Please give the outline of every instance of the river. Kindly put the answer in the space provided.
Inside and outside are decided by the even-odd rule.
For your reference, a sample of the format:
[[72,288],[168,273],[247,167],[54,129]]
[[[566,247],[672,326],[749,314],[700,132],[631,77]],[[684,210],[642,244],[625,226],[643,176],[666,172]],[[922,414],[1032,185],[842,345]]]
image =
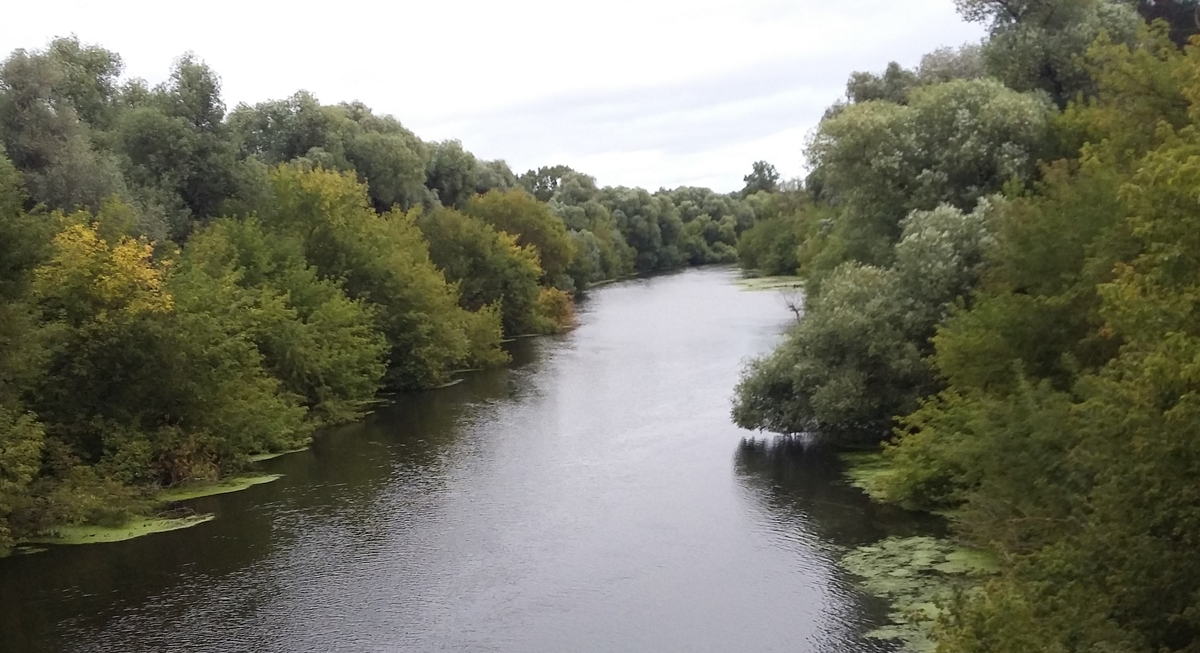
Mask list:
[[745,432],[729,422],[730,395],[746,359],[768,351],[793,317],[779,294],[738,289],[734,270],[712,267],[600,287],[580,307],[580,326],[567,335],[514,342],[512,367],[468,375],[463,383],[438,391],[401,396],[362,422],[320,433],[311,450],[261,464],[284,479],[238,493],[196,500],[189,505],[218,519],[194,528],[115,544],[62,547],[0,560],[0,651],[179,651],[438,651],[531,653],[826,652],[891,651],[893,646],[860,635],[880,620],[881,606],[862,596],[836,564],[838,550],[916,528],[908,515],[875,505],[841,480],[836,463],[792,444]]

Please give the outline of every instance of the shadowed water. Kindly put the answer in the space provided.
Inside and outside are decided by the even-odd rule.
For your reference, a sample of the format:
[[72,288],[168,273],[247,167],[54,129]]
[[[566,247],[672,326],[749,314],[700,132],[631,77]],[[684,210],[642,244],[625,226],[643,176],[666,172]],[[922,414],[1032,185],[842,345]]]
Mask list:
[[857,594],[834,564],[838,549],[915,528],[910,516],[872,505],[841,481],[835,464],[786,441],[756,441],[729,421],[729,397],[745,359],[768,351],[792,318],[779,294],[738,290],[731,269],[702,269],[597,289],[581,308],[581,326],[566,336],[518,342],[511,369],[475,374],[452,388],[400,398],[362,423],[322,433],[310,451],[264,463],[263,468],[286,475],[276,483],[191,503],[198,510],[217,513],[219,519],[192,529],[116,544],[63,548],[0,560],[0,651],[267,651],[766,652],[888,651],[891,646],[860,638],[880,611]]

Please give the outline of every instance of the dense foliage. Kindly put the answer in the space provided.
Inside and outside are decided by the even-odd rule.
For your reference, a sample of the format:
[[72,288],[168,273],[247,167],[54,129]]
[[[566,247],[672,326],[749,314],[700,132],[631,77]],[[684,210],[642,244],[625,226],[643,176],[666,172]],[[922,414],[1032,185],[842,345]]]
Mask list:
[[[855,74],[845,103],[829,111],[808,153],[815,167],[804,192],[785,210],[763,213],[740,252],[746,265],[801,271],[809,280],[805,317],[773,355],[752,364],[739,389],[734,416],[745,425],[847,445],[882,440],[892,470],[883,487],[893,501],[951,513],[961,538],[996,553],[1004,573],[951,607],[937,626],[939,652],[1200,651],[1200,402],[1200,212],[1200,45],[1181,45],[1196,29],[1193,3],[959,1],[965,16],[989,23],[991,36],[966,64],[940,68],[965,73],[935,76],[894,66],[882,75]],[[1172,22],[1140,26],[1135,11]]]
[[[68,37],[37,51],[18,50],[0,65],[0,554],[21,538],[72,523],[110,523],[149,508],[156,489],[178,482],[216,479],[244,466],[253,455],[305,446],[317,426],[361,417],[382,389],[417,390],[446,384],[454,372],[505,363],[504,338],[558,332],[572,324],[574,297],[595,282],[684,265],[732,261],[738,236],[755,222],[751,200],[690,187],[671,191],[598,188],[593,179],[560,165],[516,176],[503,161],[481,161],[456,141],[424,142],[395,119],[356,102],[325,106],[308,92],[226,111],[218,75],[193,56],[178,58],[167,81],[156,86],[123,78],[119,55]],[[753,177],[769,192],[774,170],[759,162]]]

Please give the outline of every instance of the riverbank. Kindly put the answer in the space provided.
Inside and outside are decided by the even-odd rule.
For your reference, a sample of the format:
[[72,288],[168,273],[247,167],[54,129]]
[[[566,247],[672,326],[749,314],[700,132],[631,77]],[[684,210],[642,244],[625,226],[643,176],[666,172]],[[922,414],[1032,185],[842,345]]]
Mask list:
[[[996,562],[988,553],[963,546],[942,534],[945,528],[937,531],[913,535],[891,536],[846,550],[839,560],[840,566],[852,575],[861,591],[888,604],[887,623],[869,630],[865,635],[869,638],[899,642],[907,653],[931,653],[935,648],[932,631],[944,608],[962,594],[974,591],[996,570]],[[879,506],[893,506],[886,496],[886,484],[897,471],[879,450],[842,453],[839,457],[845,482],[864,493],[870,501]],[[776,291],[787,294],[804,292],[804,278],[796,276],[760,276],[750,273],[733,281],[740,289],[751,291]],[[898,505],[901,510],[924,515],[912,506]],[[945,520],[952,518],[950,514],[938,514],[938,518]],[[795,310],[795,302],[788,300],[789,310]]]
[[464,382],[437,392],[398,393],[364,420],[321,430],[309,452],[284,457],[251,468],[284,476],[279,481],[183,504],[218,517],[197,527],[100,546],[54,546],[44,553],[0,560],[0,628],[10,649],[40,653],[70,650],[211,650],[233,642],[250,649],[268,649],[282,641],[302,651],[354,649],[567,651],[593,653],[679,649],[717,653],[735,650],[884,653],[893,647],[861,636],[886,618],[881,605],[853,589],[833,553],[921,527],[900,510],[876,509],[843,481],[832,457],[805,456],[788,447],[740,447],[747,433],[730,422],[727,401],[743,361],[767,350],[793,318],[775,292],[745,292],[732,269],[706,268],[613,285],[593,294],[578,329],[565,336],[512,342],[512,365],[466,375]]

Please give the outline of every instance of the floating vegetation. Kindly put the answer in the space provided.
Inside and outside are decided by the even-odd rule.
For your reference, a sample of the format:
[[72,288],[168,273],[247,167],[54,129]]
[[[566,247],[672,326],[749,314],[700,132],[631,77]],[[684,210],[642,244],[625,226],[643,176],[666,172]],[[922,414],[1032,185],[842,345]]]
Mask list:
[[[123,524],[115,526],[84,524],[60,526],[44,534],[22,539],[11,553],[34,553],[44,550],[33,545],[73,545],[120,542],[148,535],[189,528],[215,519],[216,514],[196,514],[188,512],[179,517],[180,511],[174,511],[174,516],[170,513],[147,517],[133,517]],[[278,480],[282,474],[237,476],[213,482],[199,482],[182,484],[160,491],[155,498],[159,503],[169,503],[240,491],[258,485]],[[282,452],[268,456],[264,459],[293,452]]]
[[796,276],[768,276],[766,277],[743,278],[736,280],[736,284],[744,289],[753,291],[776,290],[803,290],[804,283],[803,278]]
[[240,491],[253,486],[273,482],[283,477],[278,474],[250,476],[237,476],[213,482],[202,482],[181,484],[167,488],[159,492],[156,497],[159,501],[168,502],[175,502]]
[[[11,555],[27,555],[45,552],[49,549],[43,546],[39,546],[17,545],[10,551]],[[0,553],[0,557],[4,557],[5,554]]]
[[877,451],[846,453],[841,455],[842,460],[846,463],[846,476],[852,486],[861,489],[872,499],[876,501],[886,501],[885,487],[888,481],[895,473],[895,468],[886,460],[881,452]]
[[458,379],[454,379],[446,383],[430,388],[432,390],[444,389],[458,385],[462,383],[465,379],[460,378]]
[[74,545],[120,542],[151,534],[167,532],[188,528],[210,521],[216,517],[212,513],[179,517],[144,517],[134,518],[120,526],[74,525],[60,526],[53,532],[43,535],[25,539],[22,545],[35,544]]
[[860,579],[862,588],[868,593],[888,601],[891,607],[888,617],[892,623],[867,633],[868,637],[903,641],[906,650],[918,653],[932,652],[935,647],[930,635],[930,630],[944,606],[953,600],[957,593],[970,591],[977,586],[981,577],[993,573],[996,568],[995,560],[985,553],[960,547],[947,540],[931,537],[919,536],[903,538],[888,538],[872,545],[859,547],[843,556],[842,565]]
[[303,447],[280,452],[256,454],[249,457],[252,462],[261,462],[278,458],[286,455],[308,451],[309,447]]

